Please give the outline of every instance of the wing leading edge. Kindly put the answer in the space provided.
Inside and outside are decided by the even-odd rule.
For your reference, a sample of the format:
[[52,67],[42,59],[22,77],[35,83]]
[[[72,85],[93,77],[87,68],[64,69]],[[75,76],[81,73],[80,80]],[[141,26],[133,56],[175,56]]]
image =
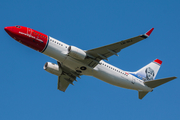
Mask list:
[[150,35],[154,29],[153,27],[152,29],[151,29],[147,32],[145,34],[141,35],[125,40],[118,42],[108,45],[93,49],[89,50],[86,51],[86,52],[89,56],[94,58],[95,59],[99,61],[103,59],[108,60],[107,58],[113,55],[117,55],[118,57],[117,53],[121,51],[121,49],[125,48],[142,40],[145,39],[150,36]]

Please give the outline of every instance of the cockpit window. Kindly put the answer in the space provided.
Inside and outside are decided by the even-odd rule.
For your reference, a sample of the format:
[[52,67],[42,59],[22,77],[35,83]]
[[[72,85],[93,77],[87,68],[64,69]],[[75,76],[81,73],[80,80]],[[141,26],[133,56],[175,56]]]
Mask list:
[[22,28],[20,26],[17,25],[14,27],[18,28]]

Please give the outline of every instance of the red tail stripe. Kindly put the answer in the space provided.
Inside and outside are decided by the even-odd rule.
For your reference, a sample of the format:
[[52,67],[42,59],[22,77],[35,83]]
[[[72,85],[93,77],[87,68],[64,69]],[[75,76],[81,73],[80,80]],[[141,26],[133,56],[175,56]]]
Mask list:
[[161,65],[162,63],[162,61],[158,59],[157,59],[153,61]]

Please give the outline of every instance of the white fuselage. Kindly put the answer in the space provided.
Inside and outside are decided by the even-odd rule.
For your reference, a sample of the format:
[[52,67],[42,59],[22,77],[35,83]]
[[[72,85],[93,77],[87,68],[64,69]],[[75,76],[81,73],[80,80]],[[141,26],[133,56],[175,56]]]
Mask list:
[[68,51],[69,45],[66,44],[51,37],[49,37],[49,42],[47,43],[47,47],[43,53],[44,54],[49,56],[55,59],[60,62],[67,67],[74,71],[79,70],[79,69],[81,66],[85,66],[87,69],[83,71],[82,72],[81,74],[95,77],[103,81],[116,86],[124,88],[136,90],[141,91],[152,91],[152,88],[147,87],[142,80],[122,70],[107,63],[102,60],[100,62],[97,66],[93,68],[88,66],[84,64],[80,61],[70,56],[68,56]]

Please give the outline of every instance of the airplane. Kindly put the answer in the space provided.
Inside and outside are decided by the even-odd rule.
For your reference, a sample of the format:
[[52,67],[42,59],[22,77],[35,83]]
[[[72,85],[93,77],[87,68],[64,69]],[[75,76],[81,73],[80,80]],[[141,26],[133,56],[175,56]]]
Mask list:
[[74,81],[82,75],[92,76],[112,85],[124,88],[138,91],[139,100],[141,99],[148,93],[153,91],[157,87],[178,77],[171,77],[160,79],[155,79],[155,78],[162,63],[162,60],[156,59],[140,69],[135,72],[124,71],[106,62],[110,56],[114,55],[118,56],[118,52],[127,47],[149,37],[152,32],[154,28],[150,29],[149,31],[144,34],[128,39],[111,44],[104,46],[88,50],[83,50],[77,47],[66,44],[52,37],[42,33],[30,28],[18,25],[14,26],[10,26],[3,28],[12,38],[21,43],[29,47],[50,57],[56,60],[57,64],[52,63],[50,62],[46,62],[43,68],[48,72],[58,76],[58,82],[57,89],[61,91],[65,92],[70,83],[71,84],[74,85]]

